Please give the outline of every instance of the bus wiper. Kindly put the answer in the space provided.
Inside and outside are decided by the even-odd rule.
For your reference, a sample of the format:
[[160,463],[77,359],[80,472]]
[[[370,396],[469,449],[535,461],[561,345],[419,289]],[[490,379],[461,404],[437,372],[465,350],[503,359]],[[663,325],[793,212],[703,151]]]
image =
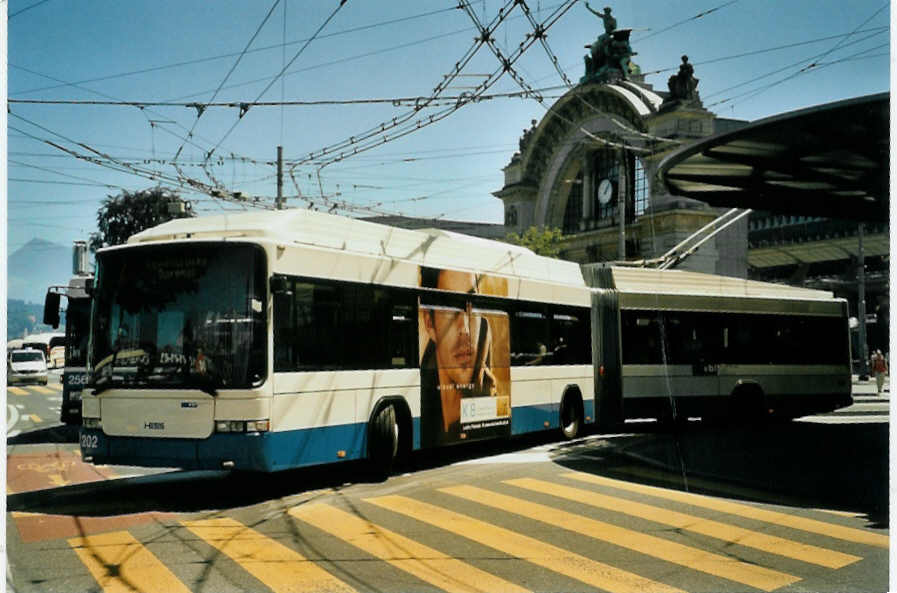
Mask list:
[[[113,351],[112,358],[109,364],[109,373],[105,378],[101,377],[92,384],[94,389],[93,394],[94,396],[98,395],[112,386],[112,374],[114,370],[116,359],[120,350],[120,346]],[[102,385],[100,381],[103,381]]]
[[110,376],[102,377],[89,386],[89,387],[93,388],[93,395],[95,396],[109,389],[114,386],[114,383]]
[[202,386],[204,385],[199,385],[198,388],[205,393],[207,393],[213,397],[217,397],[217,391],[215,387],[210,385]]
[[214,381],[210,379],[198,379],[184,386],[187,387],[195,388],[216,398],[218,394]]

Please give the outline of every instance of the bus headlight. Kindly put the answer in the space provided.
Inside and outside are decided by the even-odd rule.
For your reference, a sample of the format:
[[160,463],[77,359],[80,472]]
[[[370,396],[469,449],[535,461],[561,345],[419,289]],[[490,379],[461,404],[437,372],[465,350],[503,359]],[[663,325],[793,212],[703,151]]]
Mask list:
[[98,429],[102,428],[102,422],[100,418],[92,418],[86,417],[82,419],[82,424],[83,428],[88,429]]
[[237,432],[265,432],[269,431],[270,425],[270,421],[266,419],[262,420],[252,420],[248,421],[238,420],[216,420],[215,427],[216,432],[223,433],[228,432],[232,433]]

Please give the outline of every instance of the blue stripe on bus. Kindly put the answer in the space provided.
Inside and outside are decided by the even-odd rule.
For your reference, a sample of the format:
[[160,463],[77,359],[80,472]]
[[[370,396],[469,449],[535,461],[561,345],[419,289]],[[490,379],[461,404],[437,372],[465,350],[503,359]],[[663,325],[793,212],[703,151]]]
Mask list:
[[[548,403],[539,405],[520,407],[514,407],[512,411],[511,426],[511,435],[517,435],[559,427],[559,404]],[[548,426],[544,425],[547,421]]]
[[[362,458],[365,449],[366,423],[280,432],[240,434],[216,433],[204,439],[121,437],[107,436],[100,431],[81,429],[82,456],[93,456],[93,462],[98,464],[119,462],[154,467],[177,467],[187,469],[222,469],[225,461],[233,462],[233,469],[274,471]],[[96,447],[85,448],[84,443],[93,444],[92,437],[96,437]],[[344,451],[345,455],[340,457],[338,451]]]
[[[335,426],[267,433],[215,433],[204,439],[121,437],[108,436],[100,431],[81,428],[82,456],[93,457],[93,463],[102,464],[126,463],[152,467],[177,467],[187,469],[222,469],[224,461],[232,461],[234,469],[274,471],[364,458],[366,450],[366,422]],[[513,408],[511,427],[512,436],[559,427],[558,404],[539,405]],[[413,448],[420,449],[420,417],[413,418]],[[585,413],[590,416],[594,402],[588,401],[584,403]],[[85,443],[96,443],[96,447],[84,447]],[[345,451],[344,457],[339,456],[339,451]]]
[[595,414],[595,404],[594,399],[588,399],[583,402],[584,414],[584,418],[591,418],[585,422],[587,423],[593,423],[596,421]]

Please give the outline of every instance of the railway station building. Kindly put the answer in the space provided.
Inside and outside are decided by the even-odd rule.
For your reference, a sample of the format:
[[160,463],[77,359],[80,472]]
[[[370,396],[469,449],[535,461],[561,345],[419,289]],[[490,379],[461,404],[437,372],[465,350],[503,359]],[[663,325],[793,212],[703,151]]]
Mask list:
[[752,208],[752,213],[727,227],[676,266],[680,269],[829,290],[848,300],[852,317],[860,315],[858,267],[862,261],[869,348],[887,350],[889,331],[889,228],[887,212],[888,97],[875,96],[772,118],[769,125],[719,117],[704,107],[699,94],[699,79],[687,56],[682,56],[679,71],[668,79],[666,90],[652,87],[633,61],[628,29],[616,29],[616,21],[590,46],[581,80],[551,105],[541,120],[531,120],[520,136],[518,147],[503,170],[504,184],[492,194],[503,202],[504,222],[498,225],[384,218],[378,222],[413,228],[429,226],[495,239],[536,226],[562,229],[561,258],[584,264],[656,259],[731,208]]

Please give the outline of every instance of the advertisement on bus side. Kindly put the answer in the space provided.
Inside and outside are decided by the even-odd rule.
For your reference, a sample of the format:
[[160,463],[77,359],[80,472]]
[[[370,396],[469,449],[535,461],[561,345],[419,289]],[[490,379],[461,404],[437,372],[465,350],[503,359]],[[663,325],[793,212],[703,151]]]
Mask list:
[[506,313],[477,305],[473,295],[507,296],[507,283],[505,279],[465,272],[421,267],[420,287],[435,290],[423,293],[419,306],[419,327],[421,383],[421,437],[423,446],[434,446],[510,434],[511,407],[509,321]]

